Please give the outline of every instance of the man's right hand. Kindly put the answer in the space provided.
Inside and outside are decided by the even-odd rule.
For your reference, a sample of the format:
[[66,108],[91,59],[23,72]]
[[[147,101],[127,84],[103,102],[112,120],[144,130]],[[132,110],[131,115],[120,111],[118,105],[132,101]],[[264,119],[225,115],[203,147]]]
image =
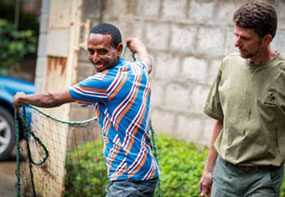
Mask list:
[[26,94],[22,92],[18,92],[18,94],[17,92],[13,99],[13,104],[15,108],[19,107],[20,105],[24,104],[22,100],[22,99],[26,97]]
[[139,39],[135,37],[131,37],[133,38],[127,38],[126,42],[127,46],[133,54],[134,53],[138,53],[143,52],[143,53],[145,52],[146,54],[146,49],[142,41]]
[[200,180],[200,197],[210,197],[212,184],[213,180],[212,173],[210,172],[204,171],[204,172]]
[[127,46],[130,50],[132,53],[137,54],[140,60],[141,61],[145,63],[148,67],[147,69],[148,73],[151,73],[152,69],[152,57],[149,55],[147,50],[145,46],[141,40],[137,38],[133,37],[134,38],[128,38],[126,41]]

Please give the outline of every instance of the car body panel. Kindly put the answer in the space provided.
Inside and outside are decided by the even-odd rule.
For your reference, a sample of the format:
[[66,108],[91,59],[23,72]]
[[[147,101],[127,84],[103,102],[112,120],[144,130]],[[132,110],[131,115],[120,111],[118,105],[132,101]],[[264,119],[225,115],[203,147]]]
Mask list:
[[[4,160],[8,158],[16,144],[16,137],[14,122],[13,118],[14,116],[13,103],[13,99],[14,95],[18,92],[22,92],[26,94],[31,94],[35,92],[35,87],[32,83],[22,80],[11,77],[0,76],[0,122],[2,125],[0,132],[1,143],[0,144],[0,160]],[[27,109],[24,114],[20,110],[21,115],[26,116],[26,120],[28,120],[28,124],[30,124],[32,119],[31,116],[31,112]],[[19,136],[22,136],[21,132]]]
[[6,101],[12,105],[14,95],[18,92],[23,92],[27,94],[31,94],[35,92],[35,87],[33,83],[18,79],[12,77],[0,76],[0,97],[1,99]]

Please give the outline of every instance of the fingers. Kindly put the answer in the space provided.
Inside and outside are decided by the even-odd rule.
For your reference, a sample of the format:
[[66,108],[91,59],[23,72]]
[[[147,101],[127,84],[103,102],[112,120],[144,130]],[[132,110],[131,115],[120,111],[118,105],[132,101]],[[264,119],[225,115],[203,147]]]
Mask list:
[[133,41],[134,38],[130,38],[132,37],[128,38],[127,37],[126,42],[127,46],[129,47]]
[[206,196],[206,192],[205,185],[201,180],[200,185],[200,197],[205,197]]
[[204,184],[202,184],[200,188],[200,197],[208,197],[210,193],[210,188],[209,188]]
[[140,42],[140,39],[139,39],[135,37],[130,37],[126,39],[126,43],[128,44],[136,42]]
[[199,186],[200,184],[200,197],[209,197],[211,192],[212,182],[212,178],[211,173],[204,173],[204,174],[201,178],[200,182]]
[[126,41],[127,47],[131,49],[135,49],[134,48],[136,45],[136,38],[128,38]]
[[13,104],[15,108],[19,107],[22,103],[23,104],[21,101],[21,100],[26,94],[22,92],[17,92],[13,99]]
[[135,37],[130,37],[132,38],[127,38],[126,40],[126,44],[129,49],[133,52],[135,53],[141,50],[144,46],[141,40]]

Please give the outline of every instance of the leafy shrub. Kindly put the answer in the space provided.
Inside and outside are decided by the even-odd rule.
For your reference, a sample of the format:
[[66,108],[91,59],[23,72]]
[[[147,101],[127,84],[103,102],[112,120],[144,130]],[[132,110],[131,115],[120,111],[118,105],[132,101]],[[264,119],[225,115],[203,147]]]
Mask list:
[[283,197],[285,197],[285,180],[283,177],[283,184],[282,182],[281,192],[280,196]]
[[107,173],[104,160],[103,158],[102,149],[103,146],[101,140],[95,142],[91,142],[81,145],[71,152],[67,153],[66,168],[66,172],[65,185],[66,189],[65,196],[68,197],[75,197],[82,196],[86,197],[101,196],[105,196],[105,188],[108,184]]
[[4,72],[9,66],[17,64],[20,61],[27,55],[30,54],[34,54],[36,51],[36,36],[32,30],[23,30],[19,31],[15,29],[14,25],[6,20],[2,19],[0,19],[0,41],[1,39],[0,46],[0,74],[5,74]]
[[[158,135],[157,142],[159,156],[158,160],[161,174],[160,179],[160,191],[157,191],[164,197],[199,197],[199,182],[207,154],[207,150],[205,149],[200,150],[190,143],[182,140],[178,140],[162,135]],[[83,197],[100,196],[105,196],[105,188],[108,182],[104,160],[102,154],[102,143],[100,142],[88,143],[79,147],[72,152],[68,154],[67,164],[66,187],[65,197],[70,197],[85,196]],[[285,197],[285,179],[281,191],[281,197]]]
[[159,136],[157,143],[159,151],[159,164],[161,172],[161,192],[164,197],[180,197],[184,196],[191,197],[199,196],[199,182],[200,178],[203,168],[203,162],[207,155],[206,149],[199,150],[192,144],[188,142],[180,140],[173,139],[165,136]]

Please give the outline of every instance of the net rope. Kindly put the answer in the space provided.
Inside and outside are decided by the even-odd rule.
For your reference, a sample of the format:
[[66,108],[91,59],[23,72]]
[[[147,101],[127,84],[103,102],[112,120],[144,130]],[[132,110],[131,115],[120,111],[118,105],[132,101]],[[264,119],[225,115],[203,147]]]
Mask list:
[[[57,192],[62,192],[63,196],[87,196],[105,196],[105,188],[108,181],[102,152],[101,152],[103,145],[97,125],[97,117],[92,117],[84,120],[76,121],[63,120],[50,115],[45,111],[30,105],[25,105],[15,111],[16,139],[16,168],[17,184],[16,182],[17,197],[26,196],[37,197],[37,190],[42,194],[50,192],[48,188],[52,188]],[[150,134],[154,157],[158,160],[158,153],[157,146],[155,142],[155,133],[150,123]],[[161,196],[159,184],[155,196]],[[68,129],[68,135],[63,135],[60,131]],[[64,186],[64,191],[59,191],[60,186]],[[39,175],[35,176],[35,171],[37,171]],[[61,150],[63,147],[67,147],[66,150]],[[58,179],[58,177],[63,177],[63,179]],[[65,143],[60,142],[66,140]]]

